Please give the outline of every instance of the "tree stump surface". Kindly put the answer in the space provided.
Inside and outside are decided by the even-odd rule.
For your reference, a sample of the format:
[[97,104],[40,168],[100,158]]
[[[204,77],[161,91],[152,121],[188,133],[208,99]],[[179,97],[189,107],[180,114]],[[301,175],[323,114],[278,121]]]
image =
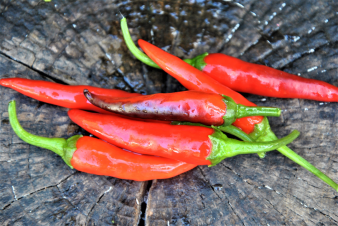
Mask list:
[[[52,81],[65,84],[76,85],[84,84],[147,94],[185,90],[177,81],[162,71],[145,66],[131,55],[123,41],[119,23],[119,9],[126,18],[134,41],[142,38],[182,58],[191,58],[206,51],[211,53],[220,52],[254,63],[263,64],[304,77],[318,79],[338,86],[338,2],[327,0],[322,1],[308,0],[288,1],[268,0],[208,1],[114,1],[110,0],[58,1],[45,2],[41,0],[14,1],[2,0],[0,6],[0,78],[17,77]],[[10,100],[16,100],[19,120],[24,128],[30,132],[41,136],[67,138],[76,134],[89,134],[71,122],[67,115],[67,109],[37,101],[8,88],[0,87],[0,211],[0,225],[218,225],[338,225],[338,194],[330,187],[310,173],[276,151],[268,153],[264,159],[259,159],[257,155],[243,155],[224,160],[215,167],[199,166],[188,172],[171,179],[140,182],[87,174],[69,168],[60,157],[50,151],[27,144],[17,137],[9,125],[7,105]],[[271,128],[279,138],[296,129],[301,132],[301,136],[288,146],[338,183],[338,154],[337,150],[338,104],[295,99],[279,99],[243,94],[251,101],[259,105],[280,107],[283,111],[280,118],[270,118]]]

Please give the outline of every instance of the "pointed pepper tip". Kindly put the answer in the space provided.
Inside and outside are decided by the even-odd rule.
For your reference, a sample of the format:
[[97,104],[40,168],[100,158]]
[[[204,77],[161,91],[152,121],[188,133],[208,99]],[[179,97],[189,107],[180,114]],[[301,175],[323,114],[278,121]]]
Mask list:
[[9,87],[10,85],[10,80],[5,78],[1,79],[0,80],[0,85],[5,87]]

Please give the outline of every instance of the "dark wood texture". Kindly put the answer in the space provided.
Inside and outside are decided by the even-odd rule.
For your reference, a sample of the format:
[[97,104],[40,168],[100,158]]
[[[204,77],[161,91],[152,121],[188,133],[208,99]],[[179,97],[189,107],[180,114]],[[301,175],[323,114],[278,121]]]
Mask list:
[[[86,84],[148,94],[160,92],[171,92],[185,90],[178,82],[163,72],[144,65],[132,57],[122,39],[119,23],[119,9],[127,19],[133,39],[143,38],[182,58],[193,57],[205,51],[225,53],[247,61],[266,65],[304,77],[319,79],[338,86],[338,2],[327,0],[320,1],[310,0],[284,1],[270,0],[216,1],[111,1],[87,0],[83,1],[57,0],[48,3],[38,0],[17,1],[1,0],[0,5],[0,78],[18,77],[52,81],[67,84]],[[108,177],[91,175],[72,170],[55,153],[26,144],[18,138],[11,129],[8,121],[7,104],[10,100],[17,100],[19,121],[29,132],[48,137],[67,137],[86,132],[71,122],[67,115],[67,109],[43,103],[24,96],[8,88],[0,87],[0,225],[226,225],[338,225],[338,194],[326,184],[276,151],[268,153],[266,158],[260,159],[255,155],[240,156],[225,160],[215,167],[200,166],[175,178],[150,182],[134,182]],[[337,103],[325,103],[306,100],[269,98],[244,94],[247,98],[259,105],[277,106],[283,109],[281,117],[270,119],[272,129],[280,138],[296,128],[302,135],[288,146],[338,182],[337,121]]]

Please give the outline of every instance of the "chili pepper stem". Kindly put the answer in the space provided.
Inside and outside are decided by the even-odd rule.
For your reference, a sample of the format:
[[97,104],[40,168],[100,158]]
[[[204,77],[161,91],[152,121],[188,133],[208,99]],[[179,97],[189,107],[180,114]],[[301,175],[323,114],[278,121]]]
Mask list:
[[[294,162],[298,164],[306,169],[322,180],[327,184],[333,188],[338,192],[338,186],[335,182],[322,172],[306,160],[300,156],[292,150],[286,146],[282,146],[276,149],[285,156]],[[233,135],[245,141],[254,142],[255,140],[250,136],[235,126],[230,125],[228,126],[218,126],[217,128],[222,131]],[[272,129],[267,129],[271,131],[271,132],[266,131],[265,135],[265,139],[258,139],[261,141],[267,141],[274,140],[278,139],[275,134],[270,130]],[[172,124],[177,125],[189,125],[202,126],[209,127],[202,124],[197,123],[181,122],[172,122]],[[264,154],[265,156],[264,152],[261,152],[256,154]],[[269,125],[268,128],[270,128]]]
[[236,104],[236,103],[231,97],[224,95],[222,95],[223,99],[223,101],[226,105],[226,113],[223,117],[224,122],[223,126],[231,125],[234,121],[235,122],[237,118],[240,118],[252,116],[270,116],[279,117],[281,113],[281,109],[279,108],[267,107],[258,107],[260,106],[251,107],[245,106],[241,104]]
[[[146,54],[139,50],[133,41],[129,32],[129,31],[126,18],[122,16],[122,19],[120,20],[120,24],[124,40],[129,50],[137,59],[149,66],[159,69],[161,69],[153,60],[149,58]],[[208,54],[209,53],[204,53],[200,55],[199,55],[194,58],[190,59],[185,59],[184,61],[200,70],[204,69],[203,68],[206,64],[203,60]]]
[[[282,146],[276,149],[278,151],[285,156],[294,162],[298,164],[306,169],[322,180],[333,188],[338,192],[338,184],[336,183],[331,179],[306,160],[297,154],[292,150],[286,146]],[[262,141],[260,142],[270,141],[278,139],[271,129],[267,119],[265,117],[262,122],[260,127],[255,128],[256,133],[250,134],[252,138],[256,141]]]
[[50,138],[38,136],[30,133],[24,130],[20,124],[17,117],[16,108],[16,103],[14,100],[9,102],[8,106],[9,120],[12,127],[15,133],[24,141],[32,145],[47,149],[52,151],[62,157],[66,164],[72,168],[73,168],[70,162],[73,154],[76,149],[76,141],[83,135],[76,135],[68,139],[60,138]]
[[191,59],[184,59],[185,62],[191,65],[199,70],[201,70],[207,65],[204,61],[204,58],[208,55],[210,55],[206,52],[202,54],[195,57]]
[[[235,136],[244,141],[253,142],[255,142],[255,140],[247,134],[238,128],[232,125],[225,126],[221,125],[223,126],[218,126],[217,128],[224,132],[231,134]],[[256,154],[261,158],[264,158],[265,156],[265,152],[260,152]]]
[[[235,156],[241,154],[248,154],[261,153],[274,150],[273,146],[277,148],[284,146],[289,143],[290,143],[300,135],[299,131],[295,130],[285,137],[276,140],[279,141],[275,143],[262,141],[263,142],[256,142],[249,136],[239,129],[231,125],[229,126],[220,126],[216,127],[210,126],[215,129],[215,133],[209,136],[210,139],[213,145],[213,150],[207,158],[207,160],[210,160],[212,164],[208,167],[215,165],[221,161],[226,158]],[[210,127],[199,123],[183,122],[179,122],[175,121],[170,124],[177,125],[188,125]],[[233,135],[242,139],[247,142],[240,141],[233,139],[229,138],[224,134],[220,130],[227,132]]]
[[338,184],[336,183],[330,178],[306,160],[297,154],[289,148],[287,146],[283,146],[277,149],[279,152],[288,158],[306,169],[322,180],[333,188],[338,192]]
[[[255,140],[253,139],[247,134],[240,129],[232,125],[228,125],[230,126],[219,126],[218,128],[222,131],[233,135],[244,141],[253,142],[255,142]],[[266,156],[265,152],[260,152],[256,154],[262,159]]]
[[[287,147],[283,146],[276,149],[282,154],[301,166],[302,166],[332,187],[338,192],[338,186],[335,182],[304,159]],[[258,124],[259,129],[255,129],[255,131],[251,133],[249,137],[241,134],[239,129],[237,131],[232,128],[222,127],[222,125],[220,129],[225,132],[228,132],[244,140],[249,141],[250,136],[254,140],[267,136],[266,139],[275,139],[277,138],[271,130],[266,119],[267,123],[262,122]],[[129,31],[125,17],[124,20],[121,20],[121,27],[124,34],[124,38],[125,42],[129,42],[131,46],[127,45],[129,49],[136,58],[150,66],[158,68],[157,64],[153,61],[136,47],[131,38],[129,33],[123,31],[125,30]],[[200,70],[207,64],[203,60],[209,53],[204,53],[192,59],[185,59],[184,61],[189,64]],[[261,129],[265,130],[269,130],[272,132],[264,133],[260,133],[259,130]],[[262,158],[264,158],[265,154],[264,152],[259,152],[261,153],[256,153]],[[133,45],[136,48],[129,48]],[[178,124],[184,124],[183,122]],[[195,124],[191,123],[190,125]],[[146,56],[144,59],[144,55]]]
[[156,68],[161,69],[155,62],[151,60],[148,56],[138,49],[132,40],[128,29],[126,18],[123,17],[120,22],[121,26],[122,33],[125,41],[128,48],[133,54],[134,56],[142,62],[148,65],[149,66]]
[[239,104],[237,104],[237,118],[241,118],[244,117],[261,115],[262,116],[270,116],[279,117],[281,113],[281,109],[277,108],[269,107],[258,107],[260,106],[254,107],[249,107]]
[[211,126],[216,130],[212,135],[209,135],[209,139],[210,139],[213,145],[212,151],[206,159],[212,163],[208,166],[213,166],[217,164],[223,160],[223,159],[231,157],[242,154],[251,154],[268,151],[272,151],[279,147],[283,146],[290,143],[299,136],[299,132],[295,130],[288,135],[280,139],[272,141],[264,142],[246,142],[233,139],[229,138],[219,130],[215,127]]
[[243,131],[236,127],[232,125],[228,125],[230,126],[218,126],[217,128],[222,131],[230,134],[235,136],[240,139],[244,141],[253,142],[255,142],[249,135],[243,132]]
[[[218,127],[221,131],[226,132],[235,136],[245,141],[269,141],[278,139],[271,129],[269,124],[266,118],[262,123],[262,128],[255,128],[261,131],[259,134],[263,134],[262,133],[262,130],[264,135],[259,136],[251,134],[252,137],[245,133],[241,130],[236,127],[231,125],[229,126],[220,126]],[[338,192],[338,185],[331,179],[302,157],[286,146],[282,146],[276,149],[282,154],[294,162],[298,164],[306,169],[322,180],[333,188]],[[256,154],[266,154],[262,152]],[[256,139],[252,138],[256,136]]]
[[271,141],[263,142],[245,142],[236,140],[232,140],[231,144],[233,149],[233,156],[241,154],[253,154],[265,149],[270,149],[274,150],[273,147],[280,146],[284,146],[284,144],[286,144],[290,143],[300,135],[299,131],[295,130],[285,137],[278,139],[278,143],[272,143]]

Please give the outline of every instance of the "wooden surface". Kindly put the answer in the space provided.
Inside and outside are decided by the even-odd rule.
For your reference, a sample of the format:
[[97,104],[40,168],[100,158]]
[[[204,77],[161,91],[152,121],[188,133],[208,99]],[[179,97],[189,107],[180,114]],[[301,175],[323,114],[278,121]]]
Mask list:
[[[319,79],[338,86],[338,24],[337,1],[300,0],[296,1],[246,0],[236,2],[214,1],[84,1],[54,0],[48,3],[36,0],[18,1],[1,0],[0,5],[0,77],[18,77],[53,81],[66,84],[86,84],[148,94],[160,92],[172,92],[184,89],[179,83],[162,71],[143,65],[131,55],[122,39],[119,23],[118,8],[127,19],[133,39],[143,38],[182,58],[190,58],[205,51],[225,53],[247,61],[266,65],[304,77]],[[24,96],[8,88],[0,87],[0,225],[7,225],[338,225],[338,194],[330,187],[276,151],[268,153],[267,158],[259,159],[256,155],[238,156],[224,161],[212,168],[200,166],[186,173],[171,179],[146,182],[136,182],[86,174],[70,169],[61,158],[47,150],[31,146],[19,139],[11,129],[8,120],[7,105],[10,100],[17,99],[18,115],[22,126],[32,133],[48,137],[69,137],[75,134],[88,134],[69,120],[67,109],[43,103]],[[244,94],[248,99],[259,105],[277,106],[283,109],[281,117],[270,119],[272,129],[280,138],[296,128],[302,135],[288,146],[338,182],[337,121],[337,103],[325,103],[306,100],[269,98]]]

